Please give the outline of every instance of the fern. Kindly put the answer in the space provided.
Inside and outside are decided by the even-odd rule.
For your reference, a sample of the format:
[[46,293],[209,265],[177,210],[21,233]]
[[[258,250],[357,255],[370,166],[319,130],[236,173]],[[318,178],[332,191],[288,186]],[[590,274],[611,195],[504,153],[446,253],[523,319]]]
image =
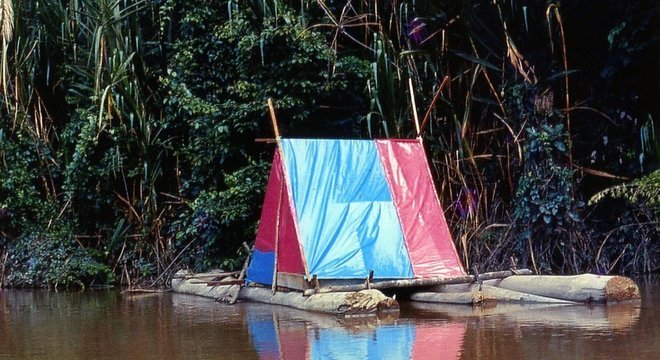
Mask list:
[[630,183],[613,186],[597,193],[589,201],[589,205],[599,204],[604,198],[622,199],[629,203],[652,209],[657,217],[660,218],[660,169],[633,181]]

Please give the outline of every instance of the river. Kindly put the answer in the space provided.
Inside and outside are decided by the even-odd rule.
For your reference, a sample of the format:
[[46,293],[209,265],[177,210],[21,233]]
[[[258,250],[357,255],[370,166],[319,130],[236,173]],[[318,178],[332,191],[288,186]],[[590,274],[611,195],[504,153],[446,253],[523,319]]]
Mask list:
[[202,298],[171,293],[130,295],[108,290],[65,292],[30,290],[0,290],[0,359],[339,359],[660,359],[660,275],[638,280],[644,297],[638,302],[609,305],[529,306],[500,304],[494,307],[476,308],[463,306],[415,305],[403,302],[400,316],[342,319],[275,306],[249,303],[226,305]]

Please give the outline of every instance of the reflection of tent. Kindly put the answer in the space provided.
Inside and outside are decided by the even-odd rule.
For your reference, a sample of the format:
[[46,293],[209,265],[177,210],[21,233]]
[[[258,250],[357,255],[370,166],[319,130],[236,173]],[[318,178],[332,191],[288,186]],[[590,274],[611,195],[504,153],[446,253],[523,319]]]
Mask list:
[[319,279],[365,279],[373,272],[373,279],[395,279],[452,277],[465,275],[453,243],[434,187],[423,147],[419,140],[331,140],[281,139],[273,162],[260,222],[252,261],[248,270],[248,282],[271,284],[276,279],[278,285],[287,286],[315,276]]
[[467,326],[463,322],[451,323],[401,321],[395,324],[350,327],[350,323],[343,326],[336,323],[329,323],[313,315],[304,322],[290,317],[283,313],[283,318],[276,313],[270,314],[258,314],[248,313],[247,320],[252,345],[261,359],[298,359],[302,360],[327,359],[457,359],[460,355]]

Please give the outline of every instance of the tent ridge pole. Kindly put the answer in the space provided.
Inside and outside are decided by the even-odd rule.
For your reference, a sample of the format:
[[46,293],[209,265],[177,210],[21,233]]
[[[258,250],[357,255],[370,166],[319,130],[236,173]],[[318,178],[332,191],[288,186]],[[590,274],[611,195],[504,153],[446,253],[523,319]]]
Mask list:
[[280,139],[280,134],[276,116],[275,113],[273,102],[272,98],[268,98],[268,104],[269,112],[275,135],[276,139]]

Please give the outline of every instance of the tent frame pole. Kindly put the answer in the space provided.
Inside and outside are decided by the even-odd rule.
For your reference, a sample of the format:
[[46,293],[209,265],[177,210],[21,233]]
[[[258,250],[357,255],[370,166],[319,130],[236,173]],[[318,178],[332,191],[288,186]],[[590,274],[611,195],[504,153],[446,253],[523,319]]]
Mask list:
[[[277,275],[279,248],[280,227],[282,198],[284,182],[280,180],[280,185],[278,195],[278,200],[276,220],[275,239],[274,264],[273,266],[272,289],[272,295],[277,291]],[[269,112],[275,135],[278,147],[278,151],[281,151],[280,140],[281,139],[278,125],[276,117],[272,98],[268,98],[268,104]],[[279,177],[283,180],[284,173]]]
[[283,190],[284,183],[280,180],[280,184],[278,196],[278,201],[276,221],[275,238],[274,264],[273,268],[272,291],[273,295],[276,292],[277,288],[278,259],[279,251],[280,226],[280,222],[281,216],[280,217],[281,210]]
[[413,115],[416,132],[419,135],[421,131],[418,115],[417,111],[415,98],[412,78],[408,78],[409,93],[411,102],[411,106]]
[[278,145],[279,145],[280,135],[279,128],[278,126],[276,117],[272,98],[268,98],[268,104],[269,112],[274,131]]
[[515,275],[531,275],[532,271],[528,269],[521,269],[514,272],[510,270],[478,274],[478,276],[472,275],[468,275],[455,277],[435,278],[396,279],[392,280],[379,280],[373,281],[368,284],[364,283],[355,284],[337,285],[322,286],[318,289],[316,289],[316,293],[341,292],[352,292],[369,289],[378,289],[411,288],[429,287],[441,285],[460,284],[468,284],[480,281],[503,279]]

